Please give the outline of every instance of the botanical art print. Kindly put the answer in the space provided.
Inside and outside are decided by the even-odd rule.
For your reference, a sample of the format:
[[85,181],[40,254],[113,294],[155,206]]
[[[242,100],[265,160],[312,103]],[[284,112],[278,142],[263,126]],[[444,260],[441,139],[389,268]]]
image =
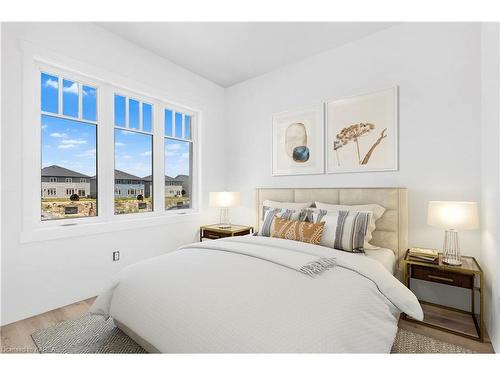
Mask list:
[[327,113],[326,151],[327,155],[327,173],[396,170],[397,168],[397,87],[370,94],[328,102],[326,107]]
[[273,158],[272,175],[316,174],[324,172],[324,163],[323,112],[322,105],[317,105],[306,109],[278,114],[273,116]]

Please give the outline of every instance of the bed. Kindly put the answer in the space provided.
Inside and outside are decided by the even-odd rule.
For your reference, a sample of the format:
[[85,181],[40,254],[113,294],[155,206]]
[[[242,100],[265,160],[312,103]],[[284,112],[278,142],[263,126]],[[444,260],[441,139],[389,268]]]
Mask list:
[[[319,200],[324,202],[345,204],[378,203],[387,208],[373,235],[373,242],[385,250],[377,254],[360,255],[290,240],[256,236],[246,236],[192,244],[154,258],[126,267],[111,280],[91,308],[91,312],[113,319],[118,326],[149,352],[174,353],[299,353],[325,352],[334,353],[389,353],[396,334],[399,315],[402,311],[416,319],[422,319],[423,314],[416,297],[393,276],[390,269],[398,273],[398,261],[401,257],[407,236],[406,221],[406,189],[396,188],[370,189],[257,189],[257,227],[264,200],[269,199],[287,202],[305,202]],[[333,263],[317,274],[305,274],[303,265],[313,264],[319,260]],[[392,252],[392,259],[387,252]]]

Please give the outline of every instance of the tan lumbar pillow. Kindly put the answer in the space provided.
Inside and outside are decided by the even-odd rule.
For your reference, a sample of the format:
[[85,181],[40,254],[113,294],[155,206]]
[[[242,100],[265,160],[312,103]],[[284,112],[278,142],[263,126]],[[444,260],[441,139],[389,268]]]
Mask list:
[[319,245],[321,241],[325,223],[324,222],[318,223],[313,223],[297,221],[288,220],[276,217],[273,224],[271,235],[273,237],[298,241]]

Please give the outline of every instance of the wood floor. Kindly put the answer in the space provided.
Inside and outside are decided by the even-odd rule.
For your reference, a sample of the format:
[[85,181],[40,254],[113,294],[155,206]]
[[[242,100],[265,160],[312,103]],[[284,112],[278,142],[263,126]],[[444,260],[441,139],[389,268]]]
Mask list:
[[77,318],[88,312],[89,309],[96,297],[72,304],[29,318],[0,327],[1,335],[1,343],[0,352],[5,353],[37,353],[36,347],[31,337],[31,334],[41,329],[49,327],[63,321]]
[[[82,301],[57,309],[17,322],[1,327],[1,348],[0,352],[7,353],[36,353],[37,349],[30,335],[36,331],[53,325],[62,321],[76,318],[87,313],[95,298]],[[488,336],[483,343],[428,327],[411,321],[400,319],[399,326],[404,329],[440,340],[458,345],[479,353],[495,353]],[[454,316],[450,316],[450,321],[456,320]],[[457,321],[457,328],[459,328],[461,323]],[[447,310],[441,312],[441,314],[446,314]],[[432,312],[436,313],[435,308]]]

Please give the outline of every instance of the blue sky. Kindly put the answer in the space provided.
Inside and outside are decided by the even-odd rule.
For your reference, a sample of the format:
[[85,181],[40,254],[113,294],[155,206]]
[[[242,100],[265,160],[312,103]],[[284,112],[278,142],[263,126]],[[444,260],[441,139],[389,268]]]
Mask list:
[[[42,134],[42,167],[57,165],[91,176],[96,175],[96,125],[81,121],[59,118],[44,114],[41,116]],[[82,95],[82,106],[81,110],[83,119],[89,121],[97,121],[97,92],[95,88],[66,79],[62,79],[62,103],[63,108],[59,108],[59,78],[42,72],[41,79],[41,106],[42,111],[56,114],[61,113],[67,116],[78,118],[79,110],[79,95]],[[152,139],[151,135],[115,128],[115,168],[140,177],[144,177],[152,174]],[[180,174],[189,174],[189,164],[190,143],[181,141],[165,139],[165,174],[174,177]],[[139,129],[139,106],[142,106],[143,131],[152,131],[152,105],[129,98],[129,128],[134,129]],[[115,125],[125,127],[126,118],[125,114],[127,98],[115,94],[114,102],[115,110]],[[182,113],[171,113],[167,109],[165,118],[170,117],[165,128],[174,126],[177,138],[182,135]],[[186,125],[185,134],[186,138],[190,138],[190,119],[187,115],[185,121]]]
[[180,174],[189,175],[189,170],[190,160],[189,156],[190,152],[190,143],[188,142],[169,139],[165,139],[165,174],[172,177],[175,177]]
[[115,131],[115,168],[139,177],[144,177],[152,174],[152,135],[123,130],[116,128]]
[[96,175],[96,126],[86,123],[58,118],[46,115],[41,115],[42,133],[42,167],[46,167],[52,165],[57,165],[91,176]]

